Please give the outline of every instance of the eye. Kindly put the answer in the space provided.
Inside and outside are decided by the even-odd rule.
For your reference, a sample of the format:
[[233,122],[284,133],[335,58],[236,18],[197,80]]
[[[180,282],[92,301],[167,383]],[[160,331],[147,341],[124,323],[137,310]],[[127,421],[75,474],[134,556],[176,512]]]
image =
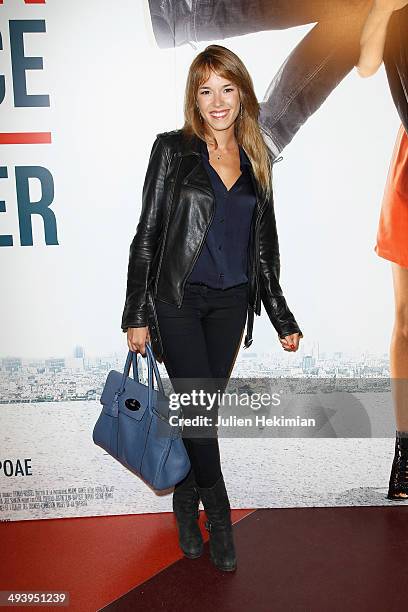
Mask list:
[[230,87],[229,88],[225,88],[225,91],[234,91],[234,88]]

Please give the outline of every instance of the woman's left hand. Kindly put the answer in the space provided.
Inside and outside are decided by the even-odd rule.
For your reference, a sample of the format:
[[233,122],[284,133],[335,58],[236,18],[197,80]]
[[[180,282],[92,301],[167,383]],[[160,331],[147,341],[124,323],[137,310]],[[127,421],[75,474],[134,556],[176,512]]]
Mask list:
[[279,338],[279,340],[281,344],[285,351],[291,352],[295,352],[298,350],[300,338],[304,336],[298,333],[294,333],[283,338]]

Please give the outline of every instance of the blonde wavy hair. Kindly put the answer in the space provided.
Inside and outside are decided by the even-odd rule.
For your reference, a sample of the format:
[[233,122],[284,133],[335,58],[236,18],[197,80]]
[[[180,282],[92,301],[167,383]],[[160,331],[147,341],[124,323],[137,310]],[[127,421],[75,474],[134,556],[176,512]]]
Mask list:
[[214,146],[218,146],[217,140],[205,130],[205,124],[200,118],[200,114],[197,104],[197,95],[199,87],[210,77],[211,70],[220,76],[232,82],[238,88],[242,105],[242,118],[240,113],[235,121],[234,129],[236,140],[244,149],[251,161],[256,180],[264,194],[268,197],[272,194],[272,166],[268,148],[262,136],[258,122],[259,106],[254,90],[251,76],[243,63],[237,55],[226,47],[214,44],[208,46],[195,57],[189,69],[186,85],[184,103],[184,124],[182,130],[186,136],[195,135],[204,140],[210,140]]

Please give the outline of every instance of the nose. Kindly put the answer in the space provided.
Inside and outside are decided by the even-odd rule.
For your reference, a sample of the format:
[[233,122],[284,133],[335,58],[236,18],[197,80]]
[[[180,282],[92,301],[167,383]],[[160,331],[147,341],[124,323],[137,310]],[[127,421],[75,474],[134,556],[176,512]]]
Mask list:
[[222,104],[222,97],[221,93],[215,93],[215,95],[214,102],[215,106],[221,106]]

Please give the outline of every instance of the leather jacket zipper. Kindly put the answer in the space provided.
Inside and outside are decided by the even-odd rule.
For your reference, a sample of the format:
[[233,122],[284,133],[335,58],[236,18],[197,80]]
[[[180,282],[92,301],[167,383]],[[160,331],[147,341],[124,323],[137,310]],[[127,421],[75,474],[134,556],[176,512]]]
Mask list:
[[201,252],[203,246],[205,242],[208,232],[214,217],[215,211],[215,195],[213,192],[213,203],[210,221],[207,226],[206,230],[202,239],[198,250],[194,257],[191,265],[187,274],[183,280],[182,285],[181,293],[181,297],[179,301],[178,308],[181,308],[182,303],[184,294],[184,289],[186,281],[192,270]]
[[158,283],[161,267],[164,251],[166,238],[171,215],[174,196],[175,187],[180,166],[181,165],[182,157],[179,157],[178,163],[173,184],[172,193],[171,192],[170,202],[168,206],[168,212],[162,241],[160,258],[157,269],[155,282],[154,293],[155,297],[157,295],[157,291]]
[[257,311],[258,302],[259,300],[258,296],[259,292],[259,267],[260,269],[259,262],[259,234],[258,230],[261,218],[264,211],[266,200],[264,199],[262,206],[258,214],[255,225],[255,288],[254,311]]

